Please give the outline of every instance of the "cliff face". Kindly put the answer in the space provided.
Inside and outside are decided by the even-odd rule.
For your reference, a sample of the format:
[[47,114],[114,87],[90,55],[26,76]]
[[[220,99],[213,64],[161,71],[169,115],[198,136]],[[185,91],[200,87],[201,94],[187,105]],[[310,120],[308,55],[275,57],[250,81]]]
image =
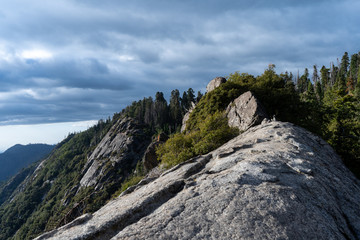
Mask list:
[[[121,116],[118,120],[102,122],[86,131],[78,134],[71,135],[56,147],[50,156],[39,164],[27,168],[11,179],[7,184],[0,187],[0,239],[8,239],[12,237],[16,239],[31,239],[45,231],[68,223],[84,213],[98,209],[121,187],[121,183],[133,172],[137,164],[142,158],[146,149],[152,137],[144,131],[144,125],[138,124],[135,120]],[[15,213],[20,217],[13,217]]]
[[303,129],[288,123],[263,121],[261,125],[251,128],[239,136],[209,154],[192,159],[165,172],[155,180],[149,179],[141,184],[132,192],[122,195],[110,202],[93,214],[87,214],[60,228],[42,235],[36,239],[219,239],[360,239],[360,183],[343,165],[341,160],[327,143]]
[[128,118],[123,118],[118,121],[109,131],[97,146],[88,159],[83,171],[84,175],[80,181],[80,186],[83,187],[95,186],[95,189],[99,189],[103,187],[103,184],[107,182],[108,179],[113,179],[117,178],[121,180],[119,176],[126,177],[141,159],[145,151],[151,140],[149,136],[144,133],[141,126],[132,119]]

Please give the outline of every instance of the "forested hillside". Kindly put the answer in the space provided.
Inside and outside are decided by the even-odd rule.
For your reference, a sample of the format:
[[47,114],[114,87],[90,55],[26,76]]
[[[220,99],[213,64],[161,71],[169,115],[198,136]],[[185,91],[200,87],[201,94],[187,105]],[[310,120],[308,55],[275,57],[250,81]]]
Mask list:
[[56,227],[61,218],[63,213],[68,207],[61,202],[65,192],[77,184],[81,175],[82,168],[86,161],[86,154],[95,146],[106,130],[110,123],[101,121],[97,125],[86,131],[78,134],[70,134],[67,138],[57,145],[51,156],[35,168],[33,167],[27,170],[29,174],[23,182],[18,184],[17,188],[13,190],[12,195],[1,205],[0,210],[1,221],[0,224],[0,239],[8,239],[12,237],[15,239],[29,239],[43,231],[50,228]]
[[[165,133],[171,137],[164,144],[157,148],[158,159],[163,168],[168,168],[195,156],[207,153],[239,134],[239,130],[229,127],[224,112],[229,103],[243,93],[250,90],[260,100],[269,115],[277,120],[291,122],[307,129],[322,137],[334,147],[345,163],[360,178],[360,54],[353,54],[350,59],[346,52],[338,66],[322,67],[320,72],[315,64],[311,77],[307,68],[302,75],[294,75],[288,72],[277,74],[274,65],[269,65],[262,75],[256,77],[249,74],[236,72],[229,75],[227,81],[214,90],[203,95],[199,91],[196,96],[191,88],[181,94],[179,90],[172,90],[169,103],[162,92],[157,92],[154,98],[150,97],[134,102],[119,113],[115,114],[112,119],[100,120],[97,125],[81,133],[71,134],[57,146],[48,159],[40,164],[23,170],[12,182],[7,182],[13,187],[4,192],[0,192],[3,202],[0,207],[0,239],[30,239],[40,234],[65,224],[84,213],[95,211],[128,187],[139,182],[148,172],[143,165],[144,148],[136,149],[140,139],[149,144],[159,133]],[[184,132],[179,133],[183,117],[193,103],[197,105],[191,113]],[[95,176],[85,180],[83,176]]]
[[198,92],[196,97],[193,89],[189,88],[188,90],[183,92],[182,97],[180,96],[180,92],[176,89],[171,91],[171,95],[169,105],[165,99],[163,92],[157,92],[155,96],[155,100],[151,97],[145,98],[141,100],[134,102],[129,106],[122,111],[122,115],[128,116],[134,118],[139,121],[145,124],[149,127],[151,131],[161,132],[165,132],[169,134],[179,131],[181,126],[183,116],[189,109],[192,103],[197,103],[201,99],[202,95],[200,91]]

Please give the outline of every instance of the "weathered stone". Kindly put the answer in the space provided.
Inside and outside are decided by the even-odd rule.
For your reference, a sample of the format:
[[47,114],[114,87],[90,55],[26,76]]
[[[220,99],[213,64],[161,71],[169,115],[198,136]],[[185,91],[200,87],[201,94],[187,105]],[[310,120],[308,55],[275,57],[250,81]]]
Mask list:
[[101,141],[89,157],[83,171],[84,174],[80,182],[80,187],[87,187],[95,185],[95,189],[101,188],[107,181],[110,178],[121,179],[116,176],[116,170],[121,169],[123,175],[129,174],[133,170],[137,163],[137,162],[141,160],[146,149],[150,141],[150,137],[145,134],[142,129],[143,127],[137,124],[133,119],[128,118],[124,118],[118,120]]
[[228,118],[228,122],[229,126],[233,127],[237,127],[240,131],[244,131],[253,126],[260,124],[265,118],[269,118],[267,114],[265,109],[252,93],[249,91],[244,93],[237,98],[228,105],[226,112]]
[[195,103],[191,102],[191,106],[190,108],[185,114],[182,121],[181,132],[184,132],[186,129],[186,122],[189,120],[190,116],[190,115],[195,108],[196,107]]
[[209,82],[206,88],[206,89],[208,93],[210,92],[221,85],[221,84],[226,82],[226,79],[222,77],[217,77],[215,78]]
[[209,154],[192,159],[169,170],[156,179],[138,187],[133,191],[123,195],[110,202],[92,215],[87,214],[71,223],[37,238],[38,239],[296,239],[360,239],[360,183],[344,165],[339,157],[327,143],[303,129],[288,123],[264,121],[262,124],[250,129]]

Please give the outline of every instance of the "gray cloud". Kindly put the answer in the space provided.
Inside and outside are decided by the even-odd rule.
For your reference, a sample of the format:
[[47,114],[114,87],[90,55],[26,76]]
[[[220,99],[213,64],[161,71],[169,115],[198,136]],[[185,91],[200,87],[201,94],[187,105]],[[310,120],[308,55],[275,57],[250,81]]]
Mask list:
[[291,71],[302,72],[305,67],[311,68],[312,64],[326,65],[342,56],[343,52],[355,53],[359,51],[358,46],[360,36],[357,32],[357,23],[360,19],[356,11],[360,6],[356,0],[336,1],[291,1],[285,0],[269,1],[265,0],[253,1],[218,0],[202,1],[146,1],[142,0],[128,1],[105,0],[100,3],[96,1],[47,1],[34,0],[26,1],[16,0],[2,4],[0,12],[0,114],[0,124],[19,123],[39,123],[98,119],[120,111],[134,100],[153,95],[157,91],[162,91],[167,95],[173,89],[178,88],[181,92],[190,87],[196,90],[203,90],[209,80],[217,76],[226,76],[235,71],[247,72],[256,75],[261,74],[270,62],[276,64],[278,72]]

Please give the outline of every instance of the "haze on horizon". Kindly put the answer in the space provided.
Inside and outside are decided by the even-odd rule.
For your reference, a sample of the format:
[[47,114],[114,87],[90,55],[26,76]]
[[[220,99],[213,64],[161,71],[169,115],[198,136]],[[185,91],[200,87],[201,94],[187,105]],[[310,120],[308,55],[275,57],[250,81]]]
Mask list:
[[31,0],[27,1],[15,0],[1,4],[0,16],[0,129],[0,151],[5,150],[10,143],[55,143],[60,141],[70,132],[84,130],[95,121],[111,116],[135,100],[154,95],[156,91],[163,91],[166,97],[175,87],[182,92],[190,87],[203,92],[208,81],[217,76],[226,76],[236,71],[258,75],[262,73],[269,63],[275,63],[277,72],[302,73],[305,67],[312,69],[312,65],[327,66],[342,56],[345,51],[351,54],[359,51],[360,36],[358,29],[360,2],[355,0],[335,1],[284,1],[217,0],[201,1],[147,1],[143,0],[127,1],[105,0],[101,2],[72,0],[50,1]]

